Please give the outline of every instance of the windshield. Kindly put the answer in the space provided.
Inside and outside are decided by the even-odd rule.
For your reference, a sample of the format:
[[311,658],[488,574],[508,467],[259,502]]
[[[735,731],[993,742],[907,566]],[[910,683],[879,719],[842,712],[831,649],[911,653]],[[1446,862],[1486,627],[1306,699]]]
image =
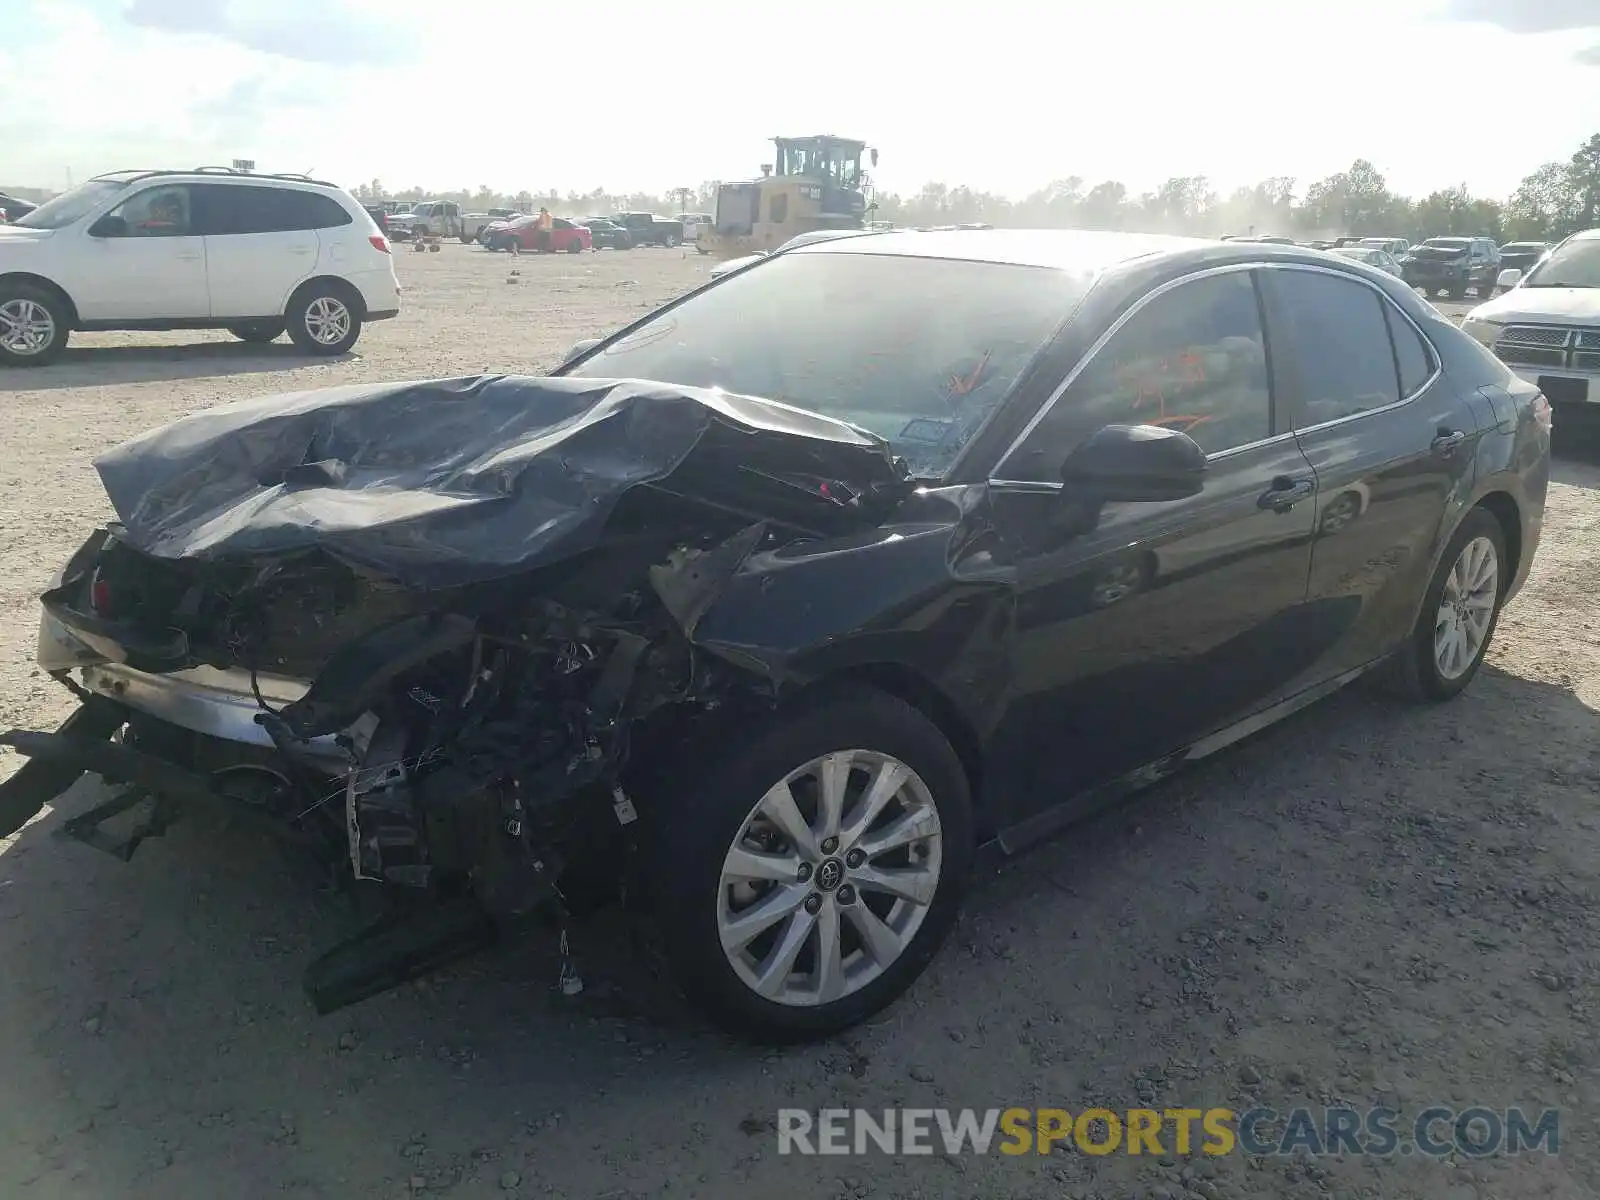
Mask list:
[[48,201],[13,223],[20,227],[43,229],[59,229],[74,223],[95,209],[104,201],[123,191],[127,186],[127,182],[112,180],[91,180]]
[[1053,269],[985,262],[859,253],[804,252],[777,256],[759,269],[730,276],[658,316],[568,372],[578,377],[644,379],[766,397],[849,422],[886,438],[918,478],[940,477],[1088,289],[1092,277]]
[[1524,243],[1512,243],[1502,247],[1502,253],[1516,253],[1521,254],[1541,252],[1545,249],[1545,244],[1526,242]]
[[1373,248],[1354,246],[1337,248],[1334,252],[1343,256],[1366,262],[1376,261],[1376,253]]
[[1424,242],[1421,248],[1426,249],[1445,250],[1453,252],[1459,252],[1467,249],[1470,244],[1468,240],[1463,238],[1432,238]]
[[1549,252],[1529,274],[1524,282],[1524,287],[1560,287],[1591,288],[1600,287],[1600,237],[1571,240]]

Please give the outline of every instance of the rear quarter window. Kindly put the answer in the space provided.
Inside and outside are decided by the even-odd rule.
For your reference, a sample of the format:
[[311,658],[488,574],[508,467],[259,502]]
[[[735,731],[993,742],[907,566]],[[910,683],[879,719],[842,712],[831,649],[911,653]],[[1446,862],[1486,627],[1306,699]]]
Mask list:
[[342,205],[322,194],[282,188],[212,184],[203,186],[208,210],[208,233],[234,235],[303,231],[346,226],[353,223],[353,218]]
[[1393,304],[1385,302],[1383,307],[1393,345],[1399,375],[1401,396],[1408,397],[1421,390],[1434,373],[1435,361],[1432,349],[1411,324]]

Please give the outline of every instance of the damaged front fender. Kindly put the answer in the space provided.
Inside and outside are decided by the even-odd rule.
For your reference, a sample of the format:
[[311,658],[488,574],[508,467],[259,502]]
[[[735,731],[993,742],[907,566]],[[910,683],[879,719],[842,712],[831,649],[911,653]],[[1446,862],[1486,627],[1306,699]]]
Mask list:
[[993,561],[979,488],[922,489],[906,499],[887,523],[843,537],[798,540],[765,549],[761,526],[750,526],[702,555],[653,569],[652,586],[695,647],[779,688],[801,686],[832,676],[888,664],[921,677],[953,702],[974,729],[983,729],[998,706],[1010,671],[1004,648],[1013,618],[1014,570]]

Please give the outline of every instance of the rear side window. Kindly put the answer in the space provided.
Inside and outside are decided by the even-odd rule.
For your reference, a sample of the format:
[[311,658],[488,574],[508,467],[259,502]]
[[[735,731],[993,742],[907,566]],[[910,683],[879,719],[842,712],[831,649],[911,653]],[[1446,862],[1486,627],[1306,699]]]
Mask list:
[[1298,370],[1302,387],[1301,404],[1295,426],[1304,429],[1397,403],[1401,397],[1398,374],[1383,301],[1372,287],[1340,276],[1311,271],[1285,270],[1272,273],[1285,329],[1273,335],[1285,341]]
[[205,188],[209,208],[207,233],[228,235],[300,231],[339,227],[351,224],[354,218],[339,204],[325,195],[283,188],[248,186],[210,185]]
[[1393,304],[1382,303],[1393,345],[1400,382],[1401,397],[1409,397],[1419,391],[1432,375],[1435,368],[1431,349],[1416,330]]

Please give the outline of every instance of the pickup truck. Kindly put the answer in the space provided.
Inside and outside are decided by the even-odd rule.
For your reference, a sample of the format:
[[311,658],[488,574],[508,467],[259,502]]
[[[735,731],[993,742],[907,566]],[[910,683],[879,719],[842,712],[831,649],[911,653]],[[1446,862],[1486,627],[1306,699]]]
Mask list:
[[684,223],[680,220],[659,217],[647,212],[614,213],[609,219],[628,231],[633,245],[657,245],[671,248],[679,246],[685,239]]
[[1462,300],[1469,288],[1476,289],[1481,300],[1493,295],[1501,268],[1500,251],[1494,240],[1486,237],[1435,236],[1411,248],[1410,254],[1402,263],[1406,283],[1430,296],[1442,288],[1452,300]]
[[465,240],[474,240],[478,231],[473,229],[472,238],[467,238],[462,212],[458,203],[447,201],[423,201],[413,204],[409,209],[389,215],[390,236],[399,240],[417,237],[459,237]]

